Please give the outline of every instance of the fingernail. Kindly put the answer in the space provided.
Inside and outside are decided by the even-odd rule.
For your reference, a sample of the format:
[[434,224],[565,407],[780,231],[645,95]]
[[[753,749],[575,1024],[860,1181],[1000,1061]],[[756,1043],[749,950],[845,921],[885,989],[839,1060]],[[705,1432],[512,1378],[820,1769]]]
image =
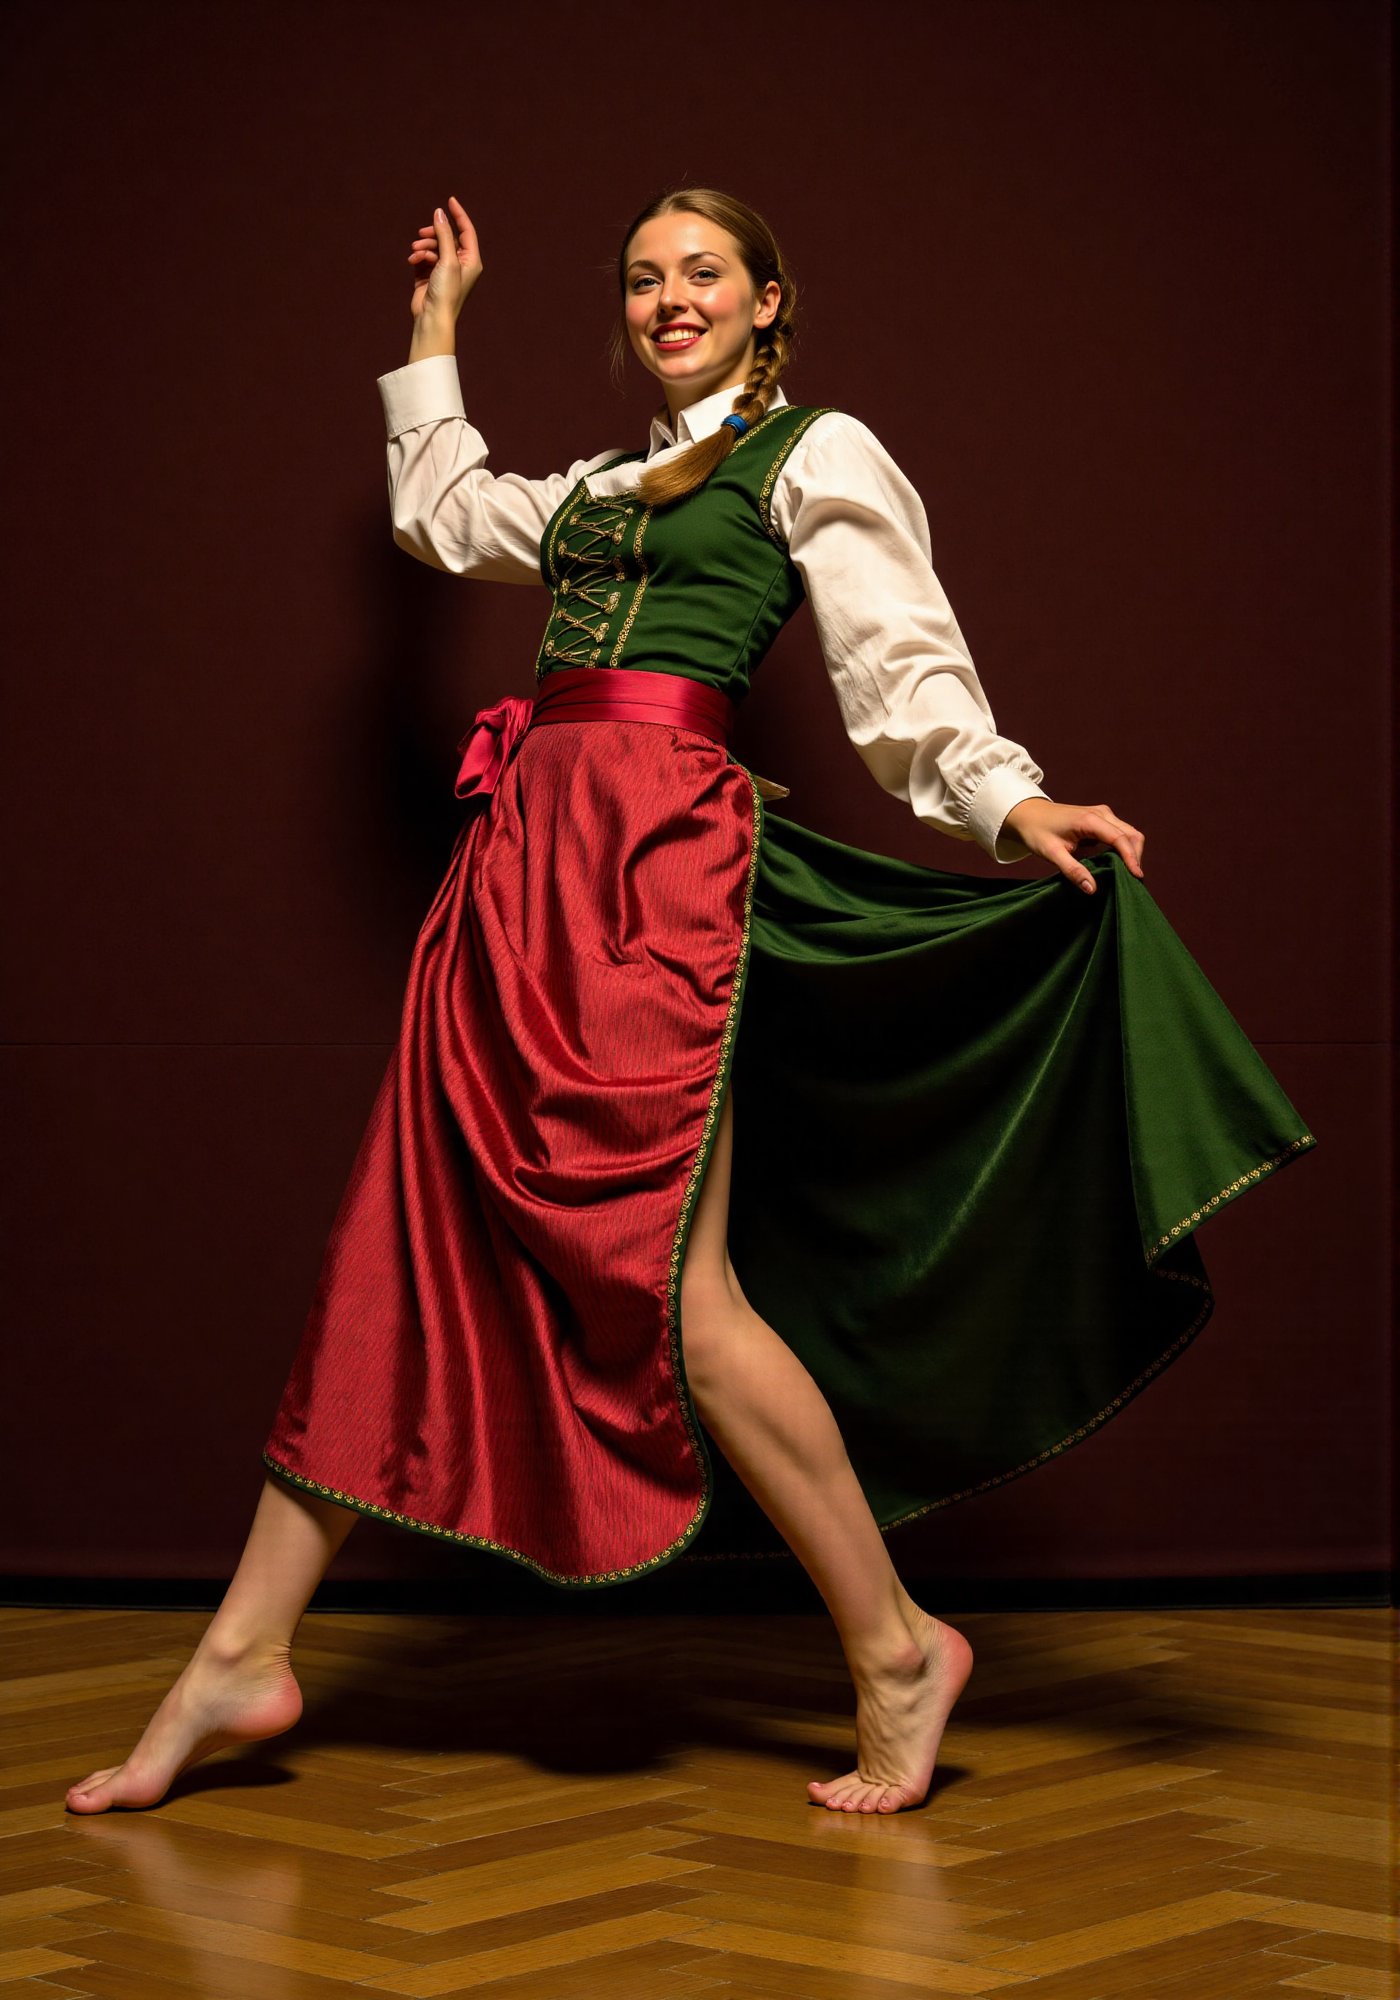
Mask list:
[[1085,892],[1090,894],[1094,893],[1094,887],[1092,881],[1082,881],[1080,885]]

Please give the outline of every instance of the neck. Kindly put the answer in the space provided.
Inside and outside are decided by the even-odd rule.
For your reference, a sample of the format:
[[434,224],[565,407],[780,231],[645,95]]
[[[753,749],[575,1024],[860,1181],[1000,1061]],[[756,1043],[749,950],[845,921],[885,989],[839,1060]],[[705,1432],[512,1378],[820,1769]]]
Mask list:
[[705,398],[719,393],[721,388],[727,388],[736,393],[743,388],[748,375],[746,371],[730,383],[710,386],[698,385],[693,389],[667,389],[666,398],[670,424],[673,433],[678,431],[678,421],[680,411]]

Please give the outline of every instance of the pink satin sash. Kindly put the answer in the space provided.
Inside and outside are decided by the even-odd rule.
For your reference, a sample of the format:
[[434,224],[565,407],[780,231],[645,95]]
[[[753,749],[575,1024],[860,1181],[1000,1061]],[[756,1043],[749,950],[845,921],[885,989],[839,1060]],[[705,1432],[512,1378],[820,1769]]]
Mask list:
[[670,723],[699,732],[727,749],[734,723],[735,705],[721,690],[680,675],[637,669],[565,668],[548,673],[534,697],[507,696],[480,711],[457,747],[463,758],[455,786],[457,797],[482,797],[492,792],[525,731],[536,724],[582,720],[629,719]]

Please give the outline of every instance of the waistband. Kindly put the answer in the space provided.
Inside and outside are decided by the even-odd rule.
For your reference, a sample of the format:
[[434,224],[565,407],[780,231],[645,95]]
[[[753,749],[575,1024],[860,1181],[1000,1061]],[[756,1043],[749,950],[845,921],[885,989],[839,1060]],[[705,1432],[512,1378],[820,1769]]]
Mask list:
[[684,676],[643,669],[557,668],[545,676],[534,697],[507,696],[480,711],[457,747],[463,758],[455,787],[457,797],[489,796],[524,733],[532,726],[562,722],[615,719],[666,722],[698,732],[727,750],[734,725],[735,703],[719,689]]
[[601,719],[628,719],[669,722],[698,731],[727,749],[734,727],[735,703],[719,689],[681,675],[642,669],[559,668],[545,676],[534,699],[532,723]]

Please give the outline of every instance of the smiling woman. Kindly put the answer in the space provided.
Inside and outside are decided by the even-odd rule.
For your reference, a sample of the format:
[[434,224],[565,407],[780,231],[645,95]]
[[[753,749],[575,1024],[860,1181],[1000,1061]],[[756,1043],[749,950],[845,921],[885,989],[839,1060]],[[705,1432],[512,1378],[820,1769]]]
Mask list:
[[[288,1692],[218,1672],[252,1634],[278,1673],[323,1567],[358,1514],[509,1558],[560,1587],[636,1581],[672,1561],[796,1555],[831,1608],[857,1690],[857,1767],[807,1793],[829,1810],[894,1812],[924,1800],[945,1721],[972,1668],[966,1639],[909,1597],[889,1560],[890,1529],[1025,1474],[1095,1431],[1184,1351],[1214,1304],[1193,1232],[1316,1141],[1144,886],[1142,832],[1107,806],[1052,801],[1030,752],[1001,734],[933,565],[922,502],[881,442],[854,414],[783,394],[796,326],[796,287],[762,218],[717,190],[683,188],[647,205],[622,242],[618,338],[664,391],[645,443],[595,452],[542,479],[488,471],[485,437],[465,416],[454,358],[455,317],[483,270],[474,227],[457,201],[416,238],[411,360],[381,378],[394,539],[414,557],[458,576],[543,586],[551,597],[529,696],[507,694],[479,714],[460,745],[463,821],[412,955],[401,1023],[327,1246],[319,1284],[262,1456],[269,1477],[254,1534],[182,1699],[132,1760],[69,1801],[83,1811],[160,1796],[175,1754],[204,1755],[195,1721],[266,1735],[290,1723]],[[1006,863],[1039,854],[1048,876],[984,879],[842,845],[768,809],[773,793],[730,751],[735,712],[779,630],[807,603],[848,738],[872,777],[931,828]]]

